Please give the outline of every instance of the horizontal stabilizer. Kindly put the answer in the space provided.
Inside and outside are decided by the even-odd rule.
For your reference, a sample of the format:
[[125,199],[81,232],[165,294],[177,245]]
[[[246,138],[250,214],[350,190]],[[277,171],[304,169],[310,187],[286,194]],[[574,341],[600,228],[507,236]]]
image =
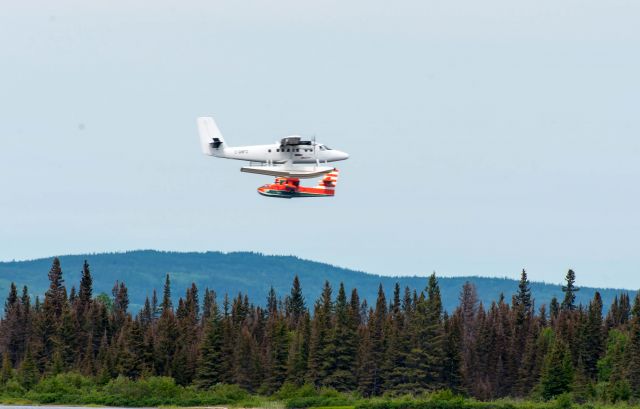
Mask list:
[[247,166],[241,168],[241,172],[266,175],[280,177],[311,178],[319,177],[331,172],[334,168],[329,166],[319,167],[318,166],[303,168],[288,168],[281,166]]

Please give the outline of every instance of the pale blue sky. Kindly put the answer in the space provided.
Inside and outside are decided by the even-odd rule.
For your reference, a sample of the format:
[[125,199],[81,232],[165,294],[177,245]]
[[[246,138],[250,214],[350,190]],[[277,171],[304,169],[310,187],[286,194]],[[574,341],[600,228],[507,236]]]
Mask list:
[[[73,253],[149,248],[179,250],[246,250],[295,255],[381,274],[478,274],[516,277],[524,265],[533,279],[560,282],[569,266],[577,270],[579,284],[640,288],[640,4],[636,1],[549,0],[535,1],[255,1],[33,1],[3,2],[0,17],[0,259],[9,260]],[[292,133],[317,134],[319,141],[352,154],[344,163],[336,197],[330,200],[279,200],[260,197],[254,189],[270,178],[239,173],[239,162],[210,159],[200,155],[194,118],[213,114],[229,144],[266,143]]]

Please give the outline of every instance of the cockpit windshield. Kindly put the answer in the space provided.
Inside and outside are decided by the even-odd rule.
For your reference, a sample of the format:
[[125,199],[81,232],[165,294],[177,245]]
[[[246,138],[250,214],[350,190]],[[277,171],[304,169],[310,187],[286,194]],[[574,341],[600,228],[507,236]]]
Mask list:
[[325,145],[319,145],[319,149],[322,151],[326,150],[330,150],[332,149]]

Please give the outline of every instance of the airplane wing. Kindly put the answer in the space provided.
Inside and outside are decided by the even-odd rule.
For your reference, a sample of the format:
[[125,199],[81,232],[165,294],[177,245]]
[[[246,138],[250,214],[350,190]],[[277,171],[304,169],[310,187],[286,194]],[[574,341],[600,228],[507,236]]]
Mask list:
[[291,168],[280,166],[247,166],[241,168],[241,172],[266,175],[280,177],[311,178],[319,177],[332,171],[335,168],[327,166],[319,166],[295,168]]

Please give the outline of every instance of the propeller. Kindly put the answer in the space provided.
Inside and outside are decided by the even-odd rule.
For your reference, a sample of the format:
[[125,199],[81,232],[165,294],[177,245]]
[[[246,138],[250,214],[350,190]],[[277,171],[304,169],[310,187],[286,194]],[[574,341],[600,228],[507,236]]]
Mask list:
[[319,161],[317,157],[317,149],[316,138],[316,134],[314,134],[313,137],[313,150],[316,167],[319,167]]

